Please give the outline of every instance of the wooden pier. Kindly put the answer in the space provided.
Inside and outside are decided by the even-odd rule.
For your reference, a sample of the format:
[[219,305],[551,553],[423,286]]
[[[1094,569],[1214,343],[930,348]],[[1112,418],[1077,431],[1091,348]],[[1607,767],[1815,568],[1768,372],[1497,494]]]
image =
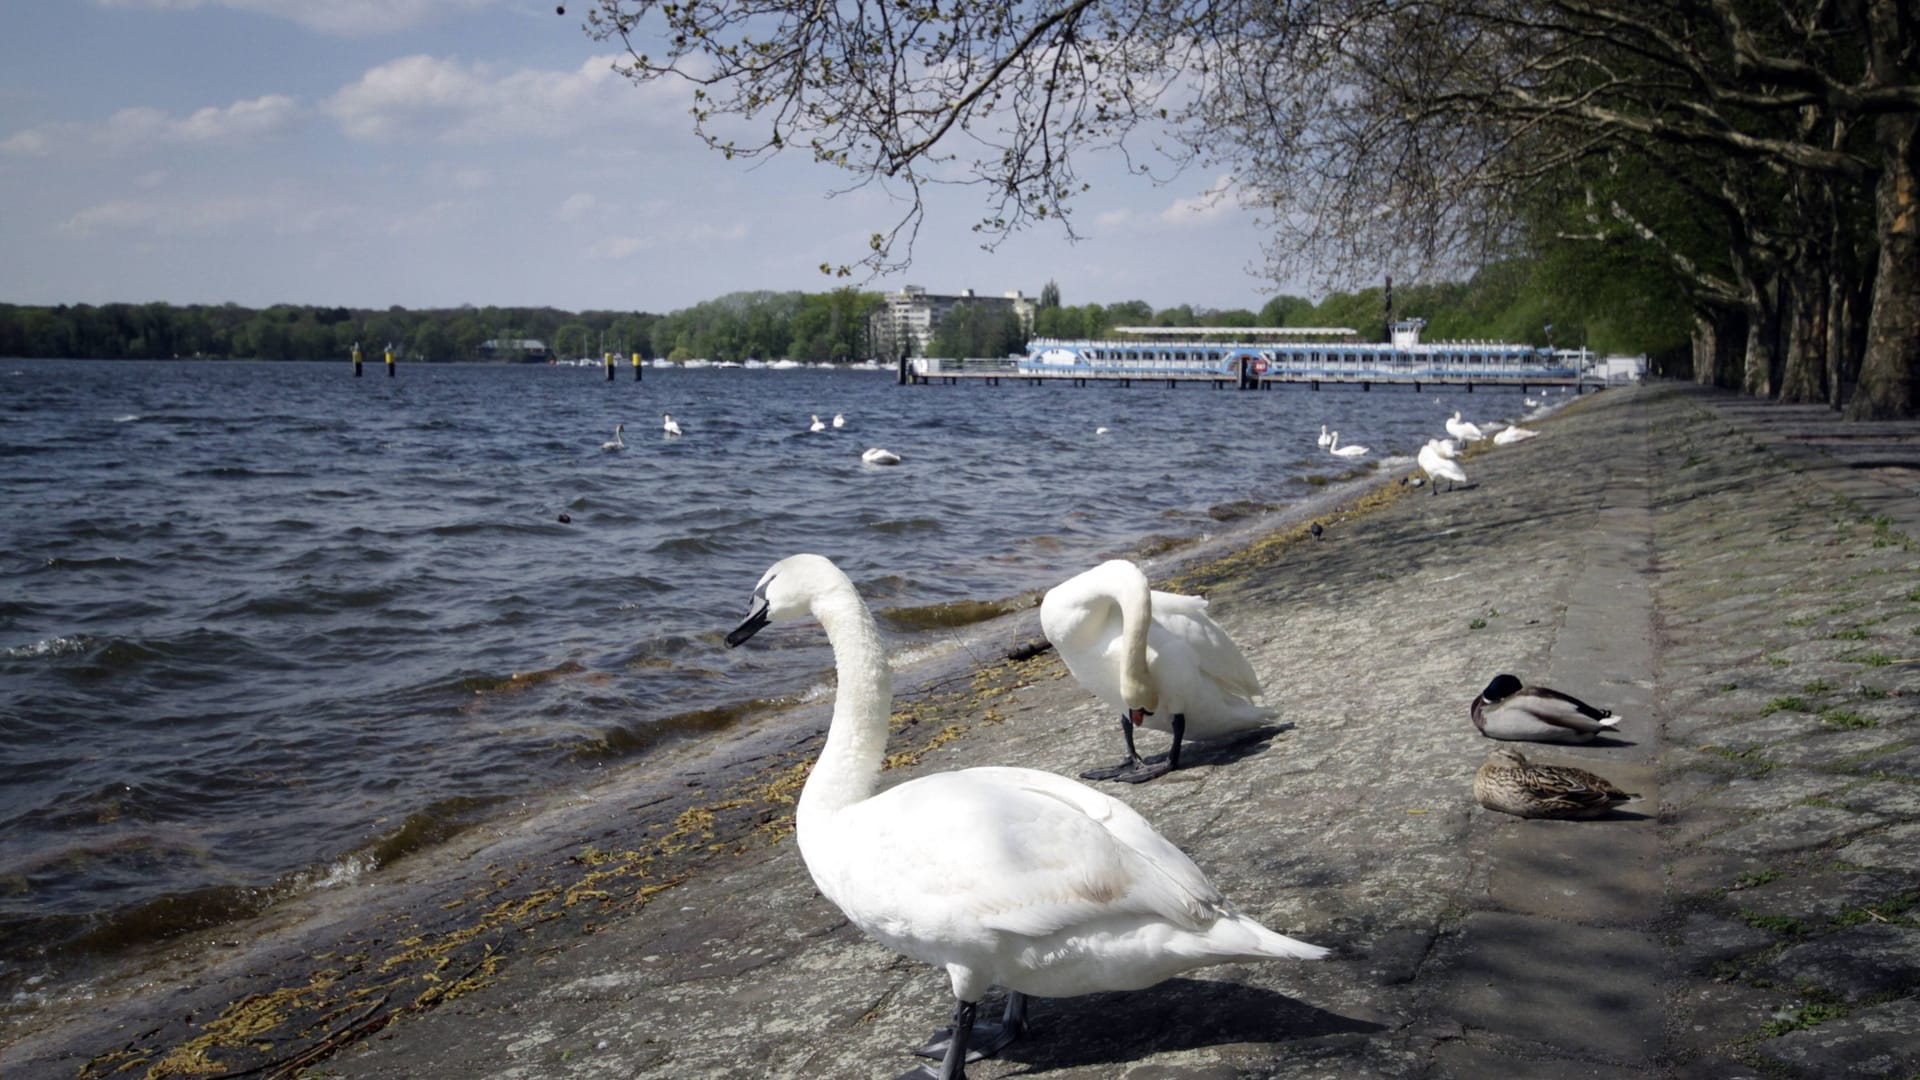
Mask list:
[[1402,387],[1418,392],[1433,386],[1464,387],[1470,394],[1476,386],[1521,389],[1568,387],[1578,393],[1606,386],[1605,379],[1572,371],[1502,369],[1498,366],[1475,370],[1369,368],[1308,370],[1271,366],[1265,371],[1255,371],[1253,363],[1245,364],[1239,373],[1097,369],[1025,370],[1013,359],[917,360],[902,361],[902,382],[918,385],[956,385],[967,383],[995,386],[1007,383],[1085,387],[1090,385],[1178,387],[1192,385],[1215,389],[1266,390],[1293,385],[1318,391],[1324,388],[1357,388],[1366,393],[1377,387]]

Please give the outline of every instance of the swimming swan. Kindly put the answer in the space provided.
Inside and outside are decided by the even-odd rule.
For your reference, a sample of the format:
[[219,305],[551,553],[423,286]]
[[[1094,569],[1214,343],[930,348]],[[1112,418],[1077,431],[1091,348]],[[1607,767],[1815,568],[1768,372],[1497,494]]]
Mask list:
[[[1416,455],[1417,466],[1426,473],[1430,481],[1447,480],[1451,491],[1454,484],[1464,484],[1468,482],[1463,469],[1453,458],[1451,442],[1443,440],[1429,440]],[[1429,482],[1429,491],[1438,494],[1437,482]]]
[[820,621],[835,655],[837,690],[827,738],[798,800],[794,823],[799,850],[817,888],[866,934],[902,954],[945,970],[957,1001],[940,1077],[959,1080],[973,1038],[976,1006],[992,985],[1010,991],[1002,1025],[985,1024],[978,1052],[990,1056],[1022,1032],[1027,994],[1052,997],[1144,988],[1181,972],[1205,965],[1272,958],[1320,959],[1328,950],[1277,934],[1233,909],[1193,862],[1126,804],[1068,778],[1028,768],[984,767],[930,774],[875,793],[886,749],[892,696],[890,672],[872,615],[846,576],[825,557],[800,553],[774,564],[756,585],[747,618],[724,639],[736,647],[771,622],[812,614]]
[[902,459],[897,454],[884,448],[874,447],[863,452],[862,457],[864,463],[876,465],[898,465]]
[[625,448],[622,438],[623,424],[616,424],[616,427],[613,440],[603,442],[601,449],[606,450],[616,450]]
[[826,430],[826,424],[819,418],[817,414],[810,414],[811,419],[810,432],[817,433]]
[[1470,422],[1466,422],[1461,419],[1461,412],[1456,410],[1445,423],[1445,428],[1450,436],[1463,442],[1477,441],[1486,437],[1478,426]]
[[1331,445],[1331,440],[1327,425],[1323,423],[1317,441],[1318,446],[1325,448]]
[[670,414],[663,413],[663,431],[666,436],[679,436],[683,434],[681,426],[672,418]]
[[1343,447],[1339,445],[1339,434],[1336,430],[1331,435],[1329,446],[1329,452],[1334,455],[1349,458],[1356,458],[1370,452],[1367,446],[1351,445]]
[[[1082,772],[1082,778],[1143,782],[1178,768],[1183,738],[1215,738],[1259,728],[1275,717],[1276,711],[1251,703],[1261,690],[1257,675],[1234,641],[1207,615],[1205,598],[1151,590],[1145,574],[1129,560],[1111,560],[1049,589],[1041,601],[1041,628],[1077,681],[1119,713],[1128,756],[1120,765]],[[1165,760],[1149,766],[1137,755],[1133,729],[1139,725],[1171,733],[1173,741]]]
[[832,421],[832,427],[837,429],[846,427],[846,421],[844,415],[840,413],[836,413]]

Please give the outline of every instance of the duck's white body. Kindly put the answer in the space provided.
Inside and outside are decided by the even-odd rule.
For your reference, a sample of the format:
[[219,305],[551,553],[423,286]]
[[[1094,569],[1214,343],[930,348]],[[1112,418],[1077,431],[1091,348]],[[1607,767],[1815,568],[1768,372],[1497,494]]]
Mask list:
[[[768,622],[811,612],[819,619],[833,648],[839,678],[827,740],[799,798],[795,820],[798,847],[818,889],[864,932],[897,951],[946,970],[957,1000],[974,1004],[993,986],[1031,995],[1060,996],[1145,987],[1185,970],[1208,964],[1279,957],[1318,958],[1327,950],[1284,937],[1233,911],[1195,865],[1126,804],[1054,773],[1022,768],[976,768],[921,777],[876,794],[889,726],[892,681],[872,616],[846,576],[820,555],[795,555],[771,567],[756,589],[751,615],[727,640],[736,645]],[[966,1032],[953,1039],[963,1060]]]
[[1540,433],[1536,431],[1518,426],[1510,426],[1496,433],[1493,438],[1494,444],[1503,446],[1535,437]]
[[[1467,478],[1462,467],[1453,459],[1450,442],[1443,440],[1429,440],[1416,455],[1416,462],[1419,468],[1425,472],[1431,481],[1446,479],[1451,484],[1467,484]],[[1430,490],[1437,491],[1437,486],[1430,484]]]
[[[1258,677],[1242,652],[1208,613],[1205,598],[1151,590],[1145,574],[1131,561],[1111,560],[1055,586],[1041,599],[1041,628],[1077,681],[1121,715],[1123,723],[1172,733],[1178,716],[1184,736],[1205,740],[1241,733],[1266,725],[1277,713],[1252,701],[1261,691]],[[1177,767],[1177,749],[1170,752],[1169,767]]]
[[1339,433],[1336,431],[1331,434],[1330,441],[1328,445],[1329,453],[1346,458],[1356,458],[1369,453],[1369,447],[1358,445],[1339,446]]
[[683,434],[681,426],[674,419],[670,414],[663,414],[663,431],[666,436],[679,436]]
[[1481,429],[1476,425],[1470,422],[1463,421],[1461,412],[1456,410],[1445,423],[1445,427],[1450,436],[1463,442],[1477,441],[1486,437]]

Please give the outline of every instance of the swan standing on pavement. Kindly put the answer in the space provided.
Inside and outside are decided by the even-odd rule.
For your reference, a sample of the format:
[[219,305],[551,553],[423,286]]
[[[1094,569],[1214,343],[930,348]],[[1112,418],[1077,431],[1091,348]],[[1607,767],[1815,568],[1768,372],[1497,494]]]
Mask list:
[[[748,616],[725,640],[736,647],[771,622],[812,613],[820,622],[834,651],[838,687],[827,737],[794,812],[797,844],[817,888],[866,934],[895,951],[945,970],[956,999],[952,1031],[941,1047],[943,1080],[959,1080],[970,1048],[984,1057],[996,1052],[1024,1030],[1027,995],[1054,997],[1143,988],[1200,965],[1276,958],[1320,959],[1328,950],[1279,935],[1234,910],[1190,859],[1127,805],[1075,781],[1034,768],[986,767],[930,774],[875,793],[886,748],[892,695],[890,673],[872,615],[846,576],[822,556],[801,553],[771,566],[755,588]],[[1010,991],[1002,1023],[974,1024],[975,1008],[992,985]]]
[[670,414],[663,413],[663,431],[665,435],[672,436],[679,436],[683,434],[682,430],[679,424],[674,420]]
[[1447,440],[1429,440],[1416,455],[1417,466],[1428,475],[1430,493],[1438,493],[1438,479],[1447,479],[1450,492],[1455,484],[1464,484],[1468,482],[1463,469],[1453,458],[1451,441]]
[[1339,445],[1339,434],[1336,430],[1331,435],[1329,447],[1329,453],[1346,458],[1356,458],[1369,453],[1369,447],[1357,445],[1350,445],[1343,447]]
[[1462,420],[1460,411],[1456,410],[1445,423],[1445,427],[1449,435],[1455,439],[1465,442],[1477,441],[1485,438],[1485,434],[1477,425]]
[[602,443],[601,449],[606,450],[615,450],[624,449],[624,443],[622,438],[623,424],[616,424],[616,428],[614,434],[614,439]]
[[[1208,616],[1204,598],[1151,590],[1145,574],[1132,562],[1114,559],[1063,582],[1044,594],[1040,609],[1041,628],[1077,681],[1119,713],[1128,757],[1119,765],[1082,772],[1082,778],[1141,783],[1178,768],[1183,738],[1215,739],[1264,727],[1277,713],[1252,701],[1262,691],[1252,665],[1223,629]],[[1149,765],[1138,756],[1133,737],[1136,725],[1169,732],[1173,739],[1165,760]]]
[[1324,448],[1330,446],[1331,440],[1327,425],[1323,423],[1317,441],[1317,445]]
[[814,433],[818,433],[826,430],[826,424],[819,418],[817,414],[810,414],[811,420],[809,431]]
[[1540,433],[1536,431],[1517,426],[1511,426],[1494,434],[1493,441],[1495,445],[1503,446],[1535,437]]

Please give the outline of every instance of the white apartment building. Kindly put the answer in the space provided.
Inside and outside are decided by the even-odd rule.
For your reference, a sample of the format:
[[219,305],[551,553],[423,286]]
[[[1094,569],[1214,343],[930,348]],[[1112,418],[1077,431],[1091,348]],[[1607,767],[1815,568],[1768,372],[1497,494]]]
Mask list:
[[883,305],[875,309],[869,319],[869,338],[874,356],[884,358],[915,357],[924,355],[939,325],[958,305],[1010,309],[1030,334],[1033,326],[1036,300],[1025,297],[1020,290],[1008,291],[997,297],[977,295],[971,288],[952,295],[931,294],[922,286],[906,285],[898,292],[887,295]]

